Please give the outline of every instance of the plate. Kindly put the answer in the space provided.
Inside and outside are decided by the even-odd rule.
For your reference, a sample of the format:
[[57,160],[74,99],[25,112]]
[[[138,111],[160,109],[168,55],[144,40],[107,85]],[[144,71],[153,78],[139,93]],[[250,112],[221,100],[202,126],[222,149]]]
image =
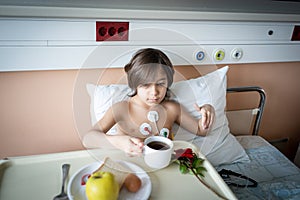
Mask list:
[[[141,179],[142,183],[140,190],[135,193],[130,192],[125,188],[121,188],[118,200],[144,200],[149,199],[152,187],[150,178],[148,175],[143,169],[136,165],[130,162],[124,161],[117,161],[117,162],[130,170]],[[102,163],[103,165],[103,161],[99,161],[99,162],[92,163],[83,167],[74,174],[71,178],[69,182],[67,190],[69,199],[72,200],[87,200],[86,194],[85,193],[85,185],[82,185],[82,179],[89,174],[90,174],[97,169]]]

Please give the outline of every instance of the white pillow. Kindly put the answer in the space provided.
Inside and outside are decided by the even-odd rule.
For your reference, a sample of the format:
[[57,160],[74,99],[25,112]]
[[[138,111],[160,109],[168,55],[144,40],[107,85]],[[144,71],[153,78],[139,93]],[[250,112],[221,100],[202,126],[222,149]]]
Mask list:
[[129,94],[131,90],[130,89],[127,85],[116,84],[106,85],[101,85],[87,84],[87,89],[88,93],[91,98],[90,109],[91,118],[92,122],[93,125],[97,123],[103,116],[108,109],[115,103],[125,100],[129,98],[128,95]]
[[198,137],[176,125],[173,128],[178,130],[175,136],[175,140],[187,140],[197,145],[201,151],[214,166],[217,166],[221,164],[228,164],[236,162],[250,162],[249,158],[245,151],[233,135],[229,132],[228,121],[225,114],[227,79],[226,75],[228,70],[228,65],[204,76],[198,78],[174,83],[170,88],[175,97],[173,98],[186,108],[191,115],[199,119],[201,116],[194,108],[193,104],[196,102],[200,107],[204,104],[210,104],[215,108],[216,116],[215,121],[210,131],[206,137]]
[[[196,136],[175,124],[174,123],[173,130],[175,136],[175,140],[184,140],[192,142],[198,146],[201,151],[214,166],[217,166],[221,164],[228,164],[236,162],[247,162],[249,159],[245,151],[235,138],[229,131],[228,122],[225,114],[226,98],[226,91],[227,85],[226,74],[228,70],[228,65],[204,76],[194,79],[173,83],[170,89],[172,94],[170,98],[177,101],[187,109],[190,114],[197,118],[201,117],[199,113],[195,110],[193,105],[195,102],[200,106],[204,104],[210,104],[214,106],[216,114],[216,119],[209,133],[206,137]],[[124,100],[128,98],[127,94],[131,91],[127,85],[118,85],[114,84],[110,85],[99,85],[87,84],[87,89],[91,99],[91,105],[90,110],[93,125],[99,120],[100,120],[109,107],[114,103]],[[114,126],[110,131],[112,134],[116,131]]]
[[[105,113],[113,104],[121,101],[126,100],[130,97],[128,95],[131,91],[131,89],[126,85],[117,84],[105,85],[101,85],[87,84],[87,90],[89,95],[91,99],[90,104],[90,109],[91,121],[93,126],[102,118]],[[108,134],[112,134],[116,133],[116,126],[113,126],[108,132]]]

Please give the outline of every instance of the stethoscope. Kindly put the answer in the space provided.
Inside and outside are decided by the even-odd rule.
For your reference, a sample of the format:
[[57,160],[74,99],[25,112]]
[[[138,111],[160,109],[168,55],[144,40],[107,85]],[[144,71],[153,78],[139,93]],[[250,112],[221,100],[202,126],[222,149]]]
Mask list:
[[[169,136],[169,129],[167,128],[163,128],[159,131],[157,124],[157,122],[159,118],[158,112],[156,111],[149,111],[147,115],[147,117],[149,121],[154,123],[156,130],[159,134],[160,136],[167,137]],[[139,129],[140,133],[146,136],[150,135],[154,135],[152,133],[152,129],[150,125],[151,124],[146,123],[142,123],[144,124],[141,124]]]

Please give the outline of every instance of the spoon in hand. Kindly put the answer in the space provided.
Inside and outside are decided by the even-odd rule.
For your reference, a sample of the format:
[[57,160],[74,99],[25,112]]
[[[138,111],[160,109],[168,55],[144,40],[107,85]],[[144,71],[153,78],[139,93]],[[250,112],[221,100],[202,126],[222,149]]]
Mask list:
[[62,183],[61,193],[56,196],[55,196],[53,200],[68,200],[68,197],[66,193],[65,192],[65,182],[69,172],[70,166],[70,164],[63,164],[62,167],[63,176]]

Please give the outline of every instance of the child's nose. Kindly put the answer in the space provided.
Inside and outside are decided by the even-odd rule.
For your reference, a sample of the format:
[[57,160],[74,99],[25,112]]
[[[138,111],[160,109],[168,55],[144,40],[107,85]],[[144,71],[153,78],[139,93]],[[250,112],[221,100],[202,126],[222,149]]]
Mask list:
[[160,91],[158,91],[158,86],[155,84],[151,84],[150,89],[151,94],[156,94]]

